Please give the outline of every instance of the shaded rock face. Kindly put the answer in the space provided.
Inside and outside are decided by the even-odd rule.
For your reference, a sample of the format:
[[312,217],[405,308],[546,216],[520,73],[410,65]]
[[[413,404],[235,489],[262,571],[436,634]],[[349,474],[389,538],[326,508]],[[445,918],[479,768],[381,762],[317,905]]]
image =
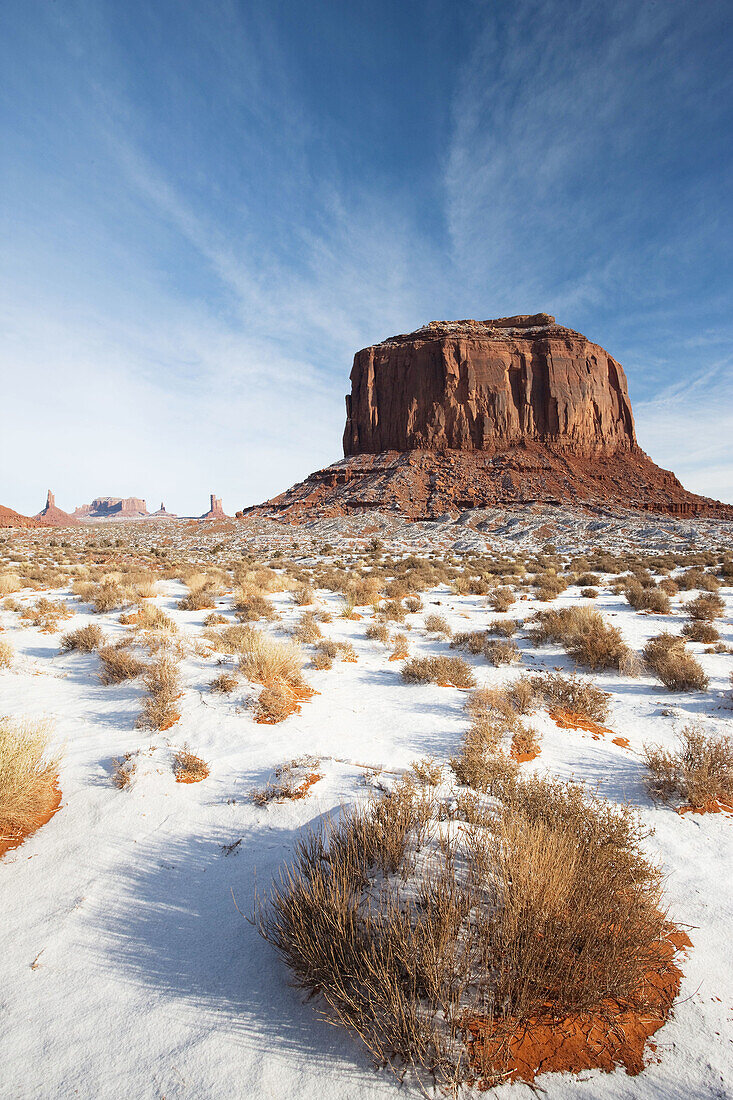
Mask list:
[[483,321],[434,322],[413,333],[395,337],[356,353],[351,374],[352,392],[347,398],[347,421],[344,436],[344,455],[419,450],[443,452],[449,450],[495,452],[526,442],[551,443],[577,454],[611,453],[636,449],[633,417],[623,368],[603,349],[575,331],[557,325],[551,315],[541,314]]
[[214,494],[210,494],[210,510],[199,518],[203,519],[227,518],[224,511],[221,498],[217,498]]
[[7,507],[0,505],[0,528],[28,528],[45,526],[42,522],[36,518],[29,517],[21,514]]

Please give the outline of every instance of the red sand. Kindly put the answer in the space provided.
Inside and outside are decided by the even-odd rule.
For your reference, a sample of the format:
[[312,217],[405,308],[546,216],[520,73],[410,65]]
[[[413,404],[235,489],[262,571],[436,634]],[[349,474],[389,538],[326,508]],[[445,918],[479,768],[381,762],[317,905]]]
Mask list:
[[497,1078],[533,1082],[537,1074],[545,1072],[566,1072],[577,1073],[595,1068],[610,1072],[622,1065],[631,1076],[640,1073],[645,1067],[644,1054],[648,1039],[666,1022],[680,988],[682,973],[673,961],[675,953],[691,945],[689,937],[679,929],[673,929],[659,945],[659,964],[647,973],[638,1003],[632,998],[623,1001],[607,1000],[597,1010],[571,1014],[563,1017],[536,1017],[525,1020],[474,1018],[466,1024],[470,1063],[488,1079],[477,1079],[478,1088],[489,1089]]
[[7,852],[21,845],[25,839],[33,834],[51,819],[58,810],[62,799],[62,794],[58,786],[58,779],[53,784],[51,799],[48,804],[36,814],[28,828],[21,833],[8,837],[0,835],[0,859]]
[[607,734],[612,735],[613,731],[591,719],[564,708],[554,708],[549,711],[550,716],[560,728],[578,730],[591,733],[595,740],[601,739]]
[[681,815],[687,813],[701,814],[712,813],[722,813],[733,814],[733,802],[725,800],[714,799],[709,801],[702,806],[696,807],[690,804],[679,807],[676,812]]

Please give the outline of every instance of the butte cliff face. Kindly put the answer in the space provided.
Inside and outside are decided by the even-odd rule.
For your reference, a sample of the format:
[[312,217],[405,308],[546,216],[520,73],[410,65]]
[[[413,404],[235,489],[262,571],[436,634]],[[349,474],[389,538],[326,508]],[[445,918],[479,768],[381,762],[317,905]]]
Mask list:
[[623,367],[602,348],[544,313],[480,321],[433,322],[412,333],[396,336],[355,354],[344,438],[344,458],[256,509],[299,519],[315,514],[335,516],[370,509],[397,512],[412,519],[429,518],[469,508],[538,504],[567,504],[595,507],[636,508],[682,516],[701,515],[733,518],[733,507],[687,492],[671,472],[658,468],[638,445]]
[[483,321],[434,322],[412,334],[397,336],[357,353],[351,374],[352,392],[348,397],[344,449],[345,456],[393,451],[479,451],[492,453],[529,442],[550,443],[579,455],[629,451],[637,447],[624,370],[609,354],[577,332],[558,325],[550,315],[540,314]]

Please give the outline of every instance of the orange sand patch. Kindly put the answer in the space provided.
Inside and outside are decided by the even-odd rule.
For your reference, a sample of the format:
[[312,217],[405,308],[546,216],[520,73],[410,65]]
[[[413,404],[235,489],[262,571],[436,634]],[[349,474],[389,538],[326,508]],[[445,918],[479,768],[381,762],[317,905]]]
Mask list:
[[[275,717],[265,714],[256,715],[253,720],[259,724],[278,724],[293,714],[301,711],[300,703],[319,693],[308,685],[294,686],[286,681],[277,681],[278,685],[282,687],[288,697],[279,715]],[[262,687],[269,687],[274,686],[272,681],[263,683]]]
[[7,852],[21,845],[26,838],[32,835],[52,818],[59,809],[62,797],[62,793],[58,786],[58,780],[55,780],[50,792],[50,796],[48,802],[38,810],[32,821],[26,829],[18,833],[7,836],[0,836],[0,859]]
[[679,807],[676,812],[681,815],[688,813],[700,814],[713,813],[724,813],[733,814],[733,802],[725,800],[714,799],[705,803],[703,806],[695,807],[690,804]]
[[620,747],[630,749],[630,743],[628,739],[622,736],[618,736],[613,739],[612,743]]
[[161,726],[159,728],[160,732],[164,732],[168,730],[174,726],[181,717],[180,713],[177,713]]
[[607,999],[598,1009],[556,1017],[549,1015],[522,1020],[509,1018],[501,1020],[477,1017],[466,1022],[466,1037],[470,1062],[481,1076],[475,1083],[482,1089],[488,1089],[501,1080],[533,1082],[538,1074],[546,1072],[579,1072],[595,1069],[611,1072],[622,1065],[630,1075],[638,1075],[645,1067],[644,1053],[649,1039],[666,1021],[680,989],[682,973],[672,960],[677,952],[692,945],[689,937],[679,929],[673,929],[659,945],[658,962],[646,975],[637,996],[623,1000]]
[[550,716],[560,728],[565,729],[579,730],[590,733],[597,740],[601,739],[607,734],[612,735],[613,731],[591,719],[564,708],[554,708],[549,711]]
[[510,752],[511,757],[520,763],[530,762],[540,756],[542,750],[538,749],[531,752],[518,752],[513,749]]
[[395,652],[387,659],[390,661],[405,660],[409,655],[405,652]]
[[[306,775],[302,783],[297,787],[293,793],[288,795],[288,800],[299,800],[305,798],[308,794],[312,786],[323,777],[321,773],[313,772]],[[281,799],[279,802],[286,801]]]
[[193,784],[201,781],[209,776],[209,770],[206,765],[204,771],[203,769],[201,774],[194,776],[188,772],[181,772],[175,776],[175,780],[177,783],[188,784]]

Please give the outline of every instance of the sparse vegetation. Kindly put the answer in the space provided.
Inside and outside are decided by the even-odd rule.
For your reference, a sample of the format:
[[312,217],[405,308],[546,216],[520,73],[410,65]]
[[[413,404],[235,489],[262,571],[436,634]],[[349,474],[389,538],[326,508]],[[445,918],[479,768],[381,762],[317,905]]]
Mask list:
[[8,642],[3,640],[0,643],[0,670],[10,668],[13,664],[15,656],[12,645]]
[[0,853],[5,843],[10,843],[33,831],[52,810],[57,799],[56,780],[59,763],[58,757],[49,753],[49,729],[46,723],[0,716]]
[[643,657],[648,667],[670,691],[705,691],[708,686],[708,678],[699,662],[686,648],[684,638],[665,632],[648,641],[643,651]]
[[460,657],[435,656],[420,658],[416,657],[408,659],[402,667],[401,673],[404,681],[408,683],[433,683],[460,688],[472,687],[475,683],[475,678],[471,667]]
[[191,784],[200,782],[208,777],[210,769],[208,764],[200,757],[191,752],[186,744],[181,749],[177,750],[174,756],[174,774],[178,783]]
[[102,665],[100,676],[101,684],[108,685],[117,684],[127,680],[135,679],[142,674],[146,667],[145,663],[137,657],[133,651],[124,644],[121,645],[107,645],[97,651]]
[[532,638],[540,644],[550,641],[560,642],[568,654],[581,664],[594,670],[613,668],[617,669],[629,651],[619,630],[607,624],[599,612],[585,606],[573,606],[555,610],[539,611],[532,621],[530,630]]
[[103,632],[97,624],[91,624],[72,632],[68,633],[62,637],[60,645],[62,651],[76,651],[90,653],[97,649],[103,641]]
[[694,808],[705,808],[717,801],[733,804],[733,738],[727,735],[707,733],[698,725],[691,724],[683,728],[679,735],[677,748],[671,751],[656,745],[644,745],[644,759],[649,770],[648,787],[653,797],[666,802],[676,794]]
[[164,653],[160,658],[148,667],[144,676],[144,681],[147,692],[143,702],[143,710],[138,723],[142,727],[157,730],[165,730],[171,727],[181,715],[175,704],[181,693],[179,668],[173,657]]

